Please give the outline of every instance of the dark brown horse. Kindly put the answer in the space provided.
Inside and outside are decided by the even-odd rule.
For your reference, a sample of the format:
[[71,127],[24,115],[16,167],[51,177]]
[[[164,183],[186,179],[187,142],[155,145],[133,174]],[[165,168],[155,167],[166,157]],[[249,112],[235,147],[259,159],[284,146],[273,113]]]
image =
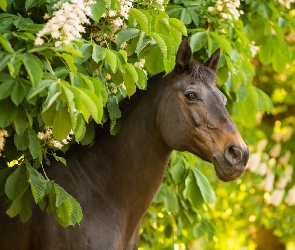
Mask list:
[[91,148],[75,146],[67,152],[66,157],[68,167],[63,166],[58,162],[54,162],[47,170],[47,174],[63,187],[78,200],[82,207],[84,216],[80,225],[64,228],[57,224],[53,217],[41,212],[36,205],[33,209],[33,217],[23,225],[18,218],[11,219],[6,216],[4,211],[0,211],[0,248],[6,250],[33,250],[60,249],[89,250],[93,249],[110,250],[137,249],[140,221],[151,203],[162,181],[172,150],[188,151],[193,153],[205,160],[213,163],[218,177],[224,181],[230,181],[235,179],[243,173],[248,159],[248,149],[225,108],[226,99],[215,85],[216,77],[215,73],[219,60],[220,54],[219,50],[214,53],[205,65],[201,65],[191,60],[191,50],[186,37],[179,48],[176,60],[176,65],[173,71],[148,87],[148,91],[139,99],[137,104],[122,117],[121,123],[122,127],[117,136],[112,136],[106,133],[101,136]]

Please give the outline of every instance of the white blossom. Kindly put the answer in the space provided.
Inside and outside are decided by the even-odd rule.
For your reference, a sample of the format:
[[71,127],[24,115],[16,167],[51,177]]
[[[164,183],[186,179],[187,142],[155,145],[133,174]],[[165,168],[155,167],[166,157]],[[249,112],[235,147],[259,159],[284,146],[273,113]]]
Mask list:
[[82,24],[89,24],[90,22],[88,18],[91,14],[91,10],[89,6],[95,2],[91,0],[87,1],[81,0],[72,0],[61,4],[61,1],[53,6],[54,12],[53,10],[52,18],[48,21],[43,29],[38,33],[35,41],[35,45],[42,45],[45,41],[40,37],[47,35],[51,35],[52,38],[57,39],[55,46],[57,47],[61,45],[67,45],[77,37],[77,38],[81,37],[81,33],[85,33],[85,29]]
[[38,37],[37,37],[34,43],[34,44],[38,46],[44,44],[44,40],[42,38]]
[[273,191],[271,195],[271,199],[270,203],[274,205],[274,206],[278,206],[281,202],[283,198],[285,191],[286,190],[281,189],[277,189]]
[[248,162],[247,167],[250,171],[255,172],[257,169],[261,160],[261,154],[257,152],[257,153],[250,154],[250,156]]
[[287,196],[285,200],[286,204],[290,206],[294,206],[295,204],[295,185],[290,189],[289,190]]
[[281,145],[279,144],[275,144],[277,145],[274,145],[272,149],[269,151],[269,155],[274,158],[277,158],[279,156],[281,149]]
[[263,190],[264,188],[264,190],[269,192],[273,190],[274,179],[275,177],[274,173],[269,173],[266,177],[261,183],[260,185]]
[[223,19],[227,19],[231,20],[233,16],[234,18],[234,19],[238,20],[240,16],[240,15],[244,14],[243,11],[240,11],[236,8],[239,8],[240,4],[240,0],[230,0],[222,1],[218,0],[215,5],[216,6],[209,6],[207,10],[210,12],[216,11]]
[[264,140],[260,140],[257,145],[257,151],[261,152],[262,151],[264,150],[268,142],[267,139],[262,139]]
[[257,46],[255,46],[255,41],[252,41],[249,46],[250,46],[250,50],[253,58],[254,57],[255,57],[259,49],[259,47]]
[[289,159],[291,155],[291,152],[290,151],[286,151],[286,153],[281,157],[280,157],[278,161],[279,161],[279,163],[283,164],[283,165],[288,163]]
[[292,4],[293,2],[294,4],[295,0],[278,0],[279,4],[280,4],[288,9],[290,9],[291,2]]
[[145,60],[143,57],[142,60],[141,58],[139,62],[135,62],[134,65],[135,66],[141,69],[143,69],[143,68],[145,64]]
[[5,143],[5,137],[8,137],[8,132],[4,129],[0,129],[0,157],[1,155],[1,151],[3,151]]

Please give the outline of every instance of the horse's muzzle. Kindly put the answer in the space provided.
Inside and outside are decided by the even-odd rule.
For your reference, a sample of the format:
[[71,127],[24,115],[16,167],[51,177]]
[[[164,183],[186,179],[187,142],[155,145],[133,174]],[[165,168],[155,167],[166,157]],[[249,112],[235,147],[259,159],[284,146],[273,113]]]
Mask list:
[[249,151],[247,145],[243,148],[240,146],[233,143],[230,143],[225,149],[223,154],[218,153],[213,156],[213,162],[215,169],[217,175],[220,180],[225,181],[225,182],[234,180],[244,173],[248,161],[249,155]]

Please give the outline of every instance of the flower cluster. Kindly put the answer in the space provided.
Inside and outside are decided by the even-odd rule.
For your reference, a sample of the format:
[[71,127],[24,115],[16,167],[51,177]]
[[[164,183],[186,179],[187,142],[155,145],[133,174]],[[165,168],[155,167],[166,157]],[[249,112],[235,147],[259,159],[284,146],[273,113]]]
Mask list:
[[295,0],[278,0],[278,3],[287,8],[288,9],[290,9],[291,2],[292,4],[293,2],[294,4]]
[[[263,190],[266,192],[264,196],[267,202],[275,206],[279,206],[279,204],[283,201],[286,190],[287,185],[292,181],[293,167],[292,165],[288,164],[291,153],[290,151],[286,151],[284,155],[281,155],[281,144],[279,144],[280,140],[284,139],[289,137],[289,133],[282,135],[279,133],[275,133],[272,137],[277,143],[269,150],[268,154],[264,152],[264,150],[267,144],[266,140],[262,141],[258,144],[256,149],[258,152],[251,154],[248,164],[248,169],[252,172],[264,177],[259,186]],[[290,206],[295,204],[295,186],[289,190],[287,196],[284,200],[286,204]],[[276,175],[274,169],[279,165],[282,169],[283,165],[284,167],[283,173],[279,176]]]
[[255,45],[255,41],[252,41],[249,46],[250,46],[250,50],[253,58],[254,57],[257,55],[257,54],[259,50],[259,47]]
[[1,155],[1,151],[3,151],[5,143],[5,137],[9,136],[8,135],[7,131],[4,129],[0,129],[0,157]]
[[[120,29],[125,28],[127,27],[124,21],[128,19],[129,15],[129,12],[133,5],[133,0],[120,0],[120,9],[116,11],[114,10],[109,10],[105,12],[102,16],[102,17],[106,23],[107,21],[110,25],[110,30],[95,30],[93,33],[93,37],[95,41],[100,43],[101,46],[105,45],[106,41],[111,41],[115,42],[116,41],[116,37],[115,32],[119,30]],[[126,46],[125,45],[124,43],[122,47]]]
[[85,29],[82,24],[88,24],[90,23],[88,18],[91,14],[91,10],[89,6],[95,2],[91,0],[87,1],[81,0],[71,0],[70,2],[58,3],[53,6],[54,10],[52,17],[41,31],[37,33],[37,37],[35,41],[35,45],[41,45],[45,42],[41,37],[49,34],[54,39],[56,39],[55,46],[66,45],[75,39],[81,37],[81,33],[85,33]]
[[240,15],[244,14],[242,10],[239,11],[237,8],[239,8],[240,4],[240,0],[223,0],[225,1],[218,0],[213,8],[213,6],[210,6],[208,9],[209,12],[214,12],[219,15],[224,19],[232,20],[232,17],[237,20],[239,19]]
[[74,133],[72,132],[65,138],[61,141],[58,141],[53,138],[52,132],[52,128],[50,127],[45,127],[45,133],[41,132],[38,132],[38,138],[41,140],[46,141],[46,145],[53,148],[61,149],[62,147],[70,142],[72,138],[71,135]]

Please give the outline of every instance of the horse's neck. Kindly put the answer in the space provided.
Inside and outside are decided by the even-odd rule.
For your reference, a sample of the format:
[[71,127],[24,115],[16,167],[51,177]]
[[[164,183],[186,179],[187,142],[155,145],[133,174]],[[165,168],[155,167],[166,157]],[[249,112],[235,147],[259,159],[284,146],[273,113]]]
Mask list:
[[163,179],[170,155],[171,151],[164,142],[156,123],[156,115],[158,106],[155,99],[145,98],[139,104],[126,118],[122,119],[122,128],[116,137],[109,138],[107,151],[111,153],[111,179],[113,194],[120,207],[127,212],[127,217],[131,217],[133,221],[126,223],[131,223],[130,227],[134,227],[134,224],[139,222],[153,199]]

